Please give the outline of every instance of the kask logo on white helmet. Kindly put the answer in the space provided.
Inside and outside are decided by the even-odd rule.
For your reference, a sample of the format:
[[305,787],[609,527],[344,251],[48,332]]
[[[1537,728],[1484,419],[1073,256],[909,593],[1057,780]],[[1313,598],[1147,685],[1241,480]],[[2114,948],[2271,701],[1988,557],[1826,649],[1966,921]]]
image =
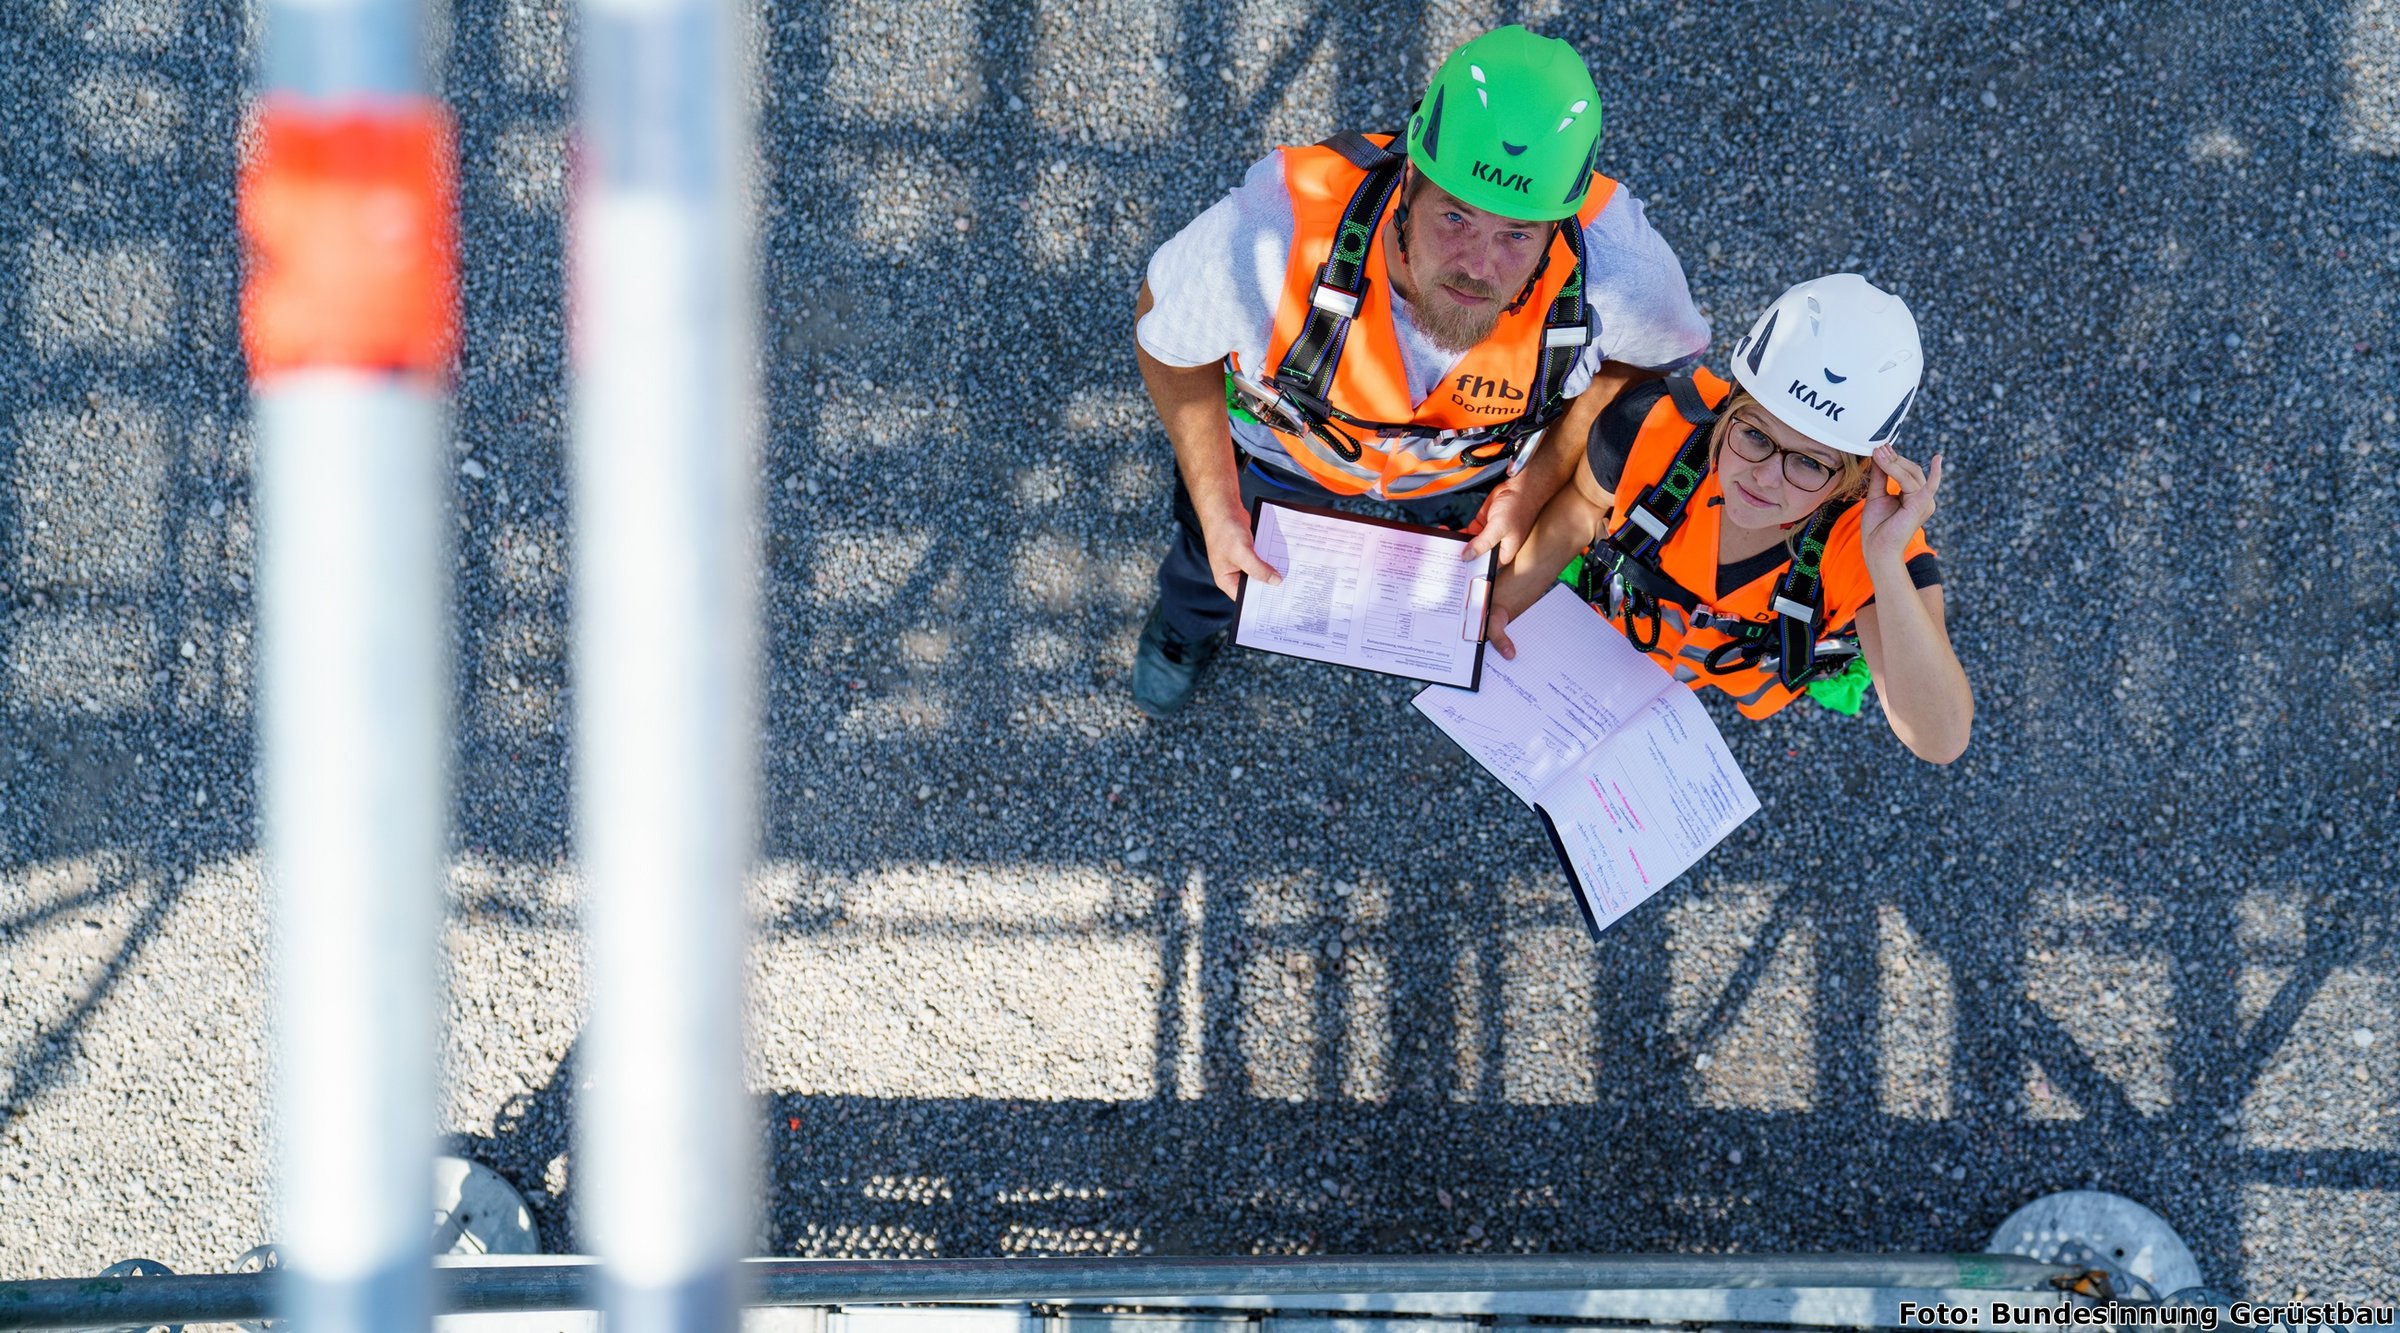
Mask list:
[[1778,298],[1734,348],[1734,377],[1768,412],[1811,439],[1853,455],[1871,455],[1878,446],[1894,442],[1920,385],[1923,360],[1917,325],[1904,301],[1856,274],[1840,273],[1797,284]]

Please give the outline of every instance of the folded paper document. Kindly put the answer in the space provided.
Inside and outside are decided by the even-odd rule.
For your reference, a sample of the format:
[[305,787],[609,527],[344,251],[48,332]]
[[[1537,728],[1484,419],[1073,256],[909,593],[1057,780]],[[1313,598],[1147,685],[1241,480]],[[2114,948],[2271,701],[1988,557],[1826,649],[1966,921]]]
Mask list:
[[1518,657],[1486,663],[1480,691],[1432,687],[1416,696],[1415,706],[1535,810],[1548,832],[1591,929],[1597,934],[1690,866],[1759,808],[1757,799],[1700,701],[1562,584],[1508,626]]

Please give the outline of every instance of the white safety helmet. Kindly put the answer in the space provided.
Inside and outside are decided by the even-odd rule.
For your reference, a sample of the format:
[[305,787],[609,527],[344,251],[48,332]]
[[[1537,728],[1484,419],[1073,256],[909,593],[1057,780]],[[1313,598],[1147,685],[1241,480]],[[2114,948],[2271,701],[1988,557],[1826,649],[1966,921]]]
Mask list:
[[1923,359],[1916,322],[1903,301],[1856,274],[1839,273],[1795,285],[1775,301],[1734,348],[1734,377],[1775,417],[1811,439],[1853,455],[1870,456],[1877,447],[1894,442],[1920,385]]

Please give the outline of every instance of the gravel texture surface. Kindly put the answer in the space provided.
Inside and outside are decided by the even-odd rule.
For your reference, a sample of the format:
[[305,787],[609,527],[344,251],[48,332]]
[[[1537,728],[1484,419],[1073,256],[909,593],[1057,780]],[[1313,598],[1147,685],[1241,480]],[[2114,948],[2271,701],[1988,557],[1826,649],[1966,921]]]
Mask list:
[[[1425,1250],[1974,1250],[2020,1202],[2068,1186],[2123,1191],[2169,1218],[2215,1284],[2254,1296],[2393,1297],[2400,1285],[2400,958],[2394,940],[2396,401],[2400,385],[2400,6],[2389,0],[1973,5],[1150,3],[773,4],[760,11],[767,466],[765,802],[753,998],[771,1252],[813,1255]],[[1394,123],[1448,45],[1507,17],[1577,40],[1608,98],[1610,162],[1678,248],[1724,348],[1787,282],[1854,266],[1911,299],[1934,365],[1912,448],[1950,458],[1936,540],[1981,726],[1959,765],[1916,764],[1879,725],[1806,709],[1726,729],[1768,808],[1698,870],[1596,944],[1584,938],[1533,820],[1405,708],[1405,686],[1281,659],[1228,660],[1184,718],[1148,724],[1127,697],[1130,652],[1167,530],[1168,453],[1130,364],[1131,296],[1147,253],[1273,144]],[[134,1254],[210,1271],[267,1235],[262,914],[253,809],[249,462],[231,189],[248,66],[238,7],[179,0],[25,0],[0,15],[0,823],[0,1275],[78,1275]],[[553,1248],[574,1246],[569,1126],[581,985],[567,844],[562,240],[568,27],[560,0],[457,0],[447,78],[461,118],[468,345],[457,388],[458,779],[444,1119],[458,1146],[528,1190]]]

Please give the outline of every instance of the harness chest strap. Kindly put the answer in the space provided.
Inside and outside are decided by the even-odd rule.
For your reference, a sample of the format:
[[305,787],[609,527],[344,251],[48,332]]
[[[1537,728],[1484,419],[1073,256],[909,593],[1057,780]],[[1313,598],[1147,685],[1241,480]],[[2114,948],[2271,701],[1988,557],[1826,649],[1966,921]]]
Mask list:
[[1686,515],[1690,501],[1707,473],[1709,433],[1718,416],[1688,375],[1675,375],[1668,379],[1667,390],[1676,410],[1692,427],[1676,450],[1665,473],[1628,509],[1626,518],[1607,540],[1621,557],[1644,562],[1654,557]]
[[1796,689],[1814,674],[1817,638],[1817,621],[1823,606],[1821,564],[1832,529],[1853,502],[1820,505],[1803,528],[1793,556],[1771,603],[1777,614],[1779,656],[1776,673],[1786,688]]
[[1708,436],[1717,414],[1688,376],[1670,376],[1667,389],[1678,413],[1691,425],[1659,481],[1649,486],[1606,540],[1607,558],[1586,560],[1580,595],[1620,617],[1628,640],[1647,653],[1656,648],[1659,640],[1659,600],[1671,601],[1689,611],[1699,605],[1699,599],[1650,566],[1684,517],[1707,468]]
[[[1270,378],[1270,383],[1305,408],[1324,404],[1323,395],[1330,391],[1350,326],[1367,294],[1366,263],[1378,224],[1401,178],[1405,156],[1376,145],[1353,130],[1323,142],[1366,171],[1344,208],[1327,261],[1319,266],[1310,296],[1310,309],[1301,330]],[[1327,437],[1349,462],[1360,454],[1356,444]],[[1313,429],[1330,413],[1305,411],[1304,418]]]
[[1795,544],[1799,553],[1787,565],[1770,600],[1776,619],[1766,623],[1719,617],[1710,627],[1732,636],[1705,655],[1705,668],[1719,674],[1765,666],[1767,642],[1772,638],[1776,651],[1773,661],[1777,678],[1787,689],[1797,689],[1818,674],[1820,657],[1826,671],[1838,670],[1858,653],[1847,644],[1820,643],[1817,623],[1822,614],[1821,562],[1829,535],[1854,502],[1846,501],[1821,507],[1810,518]]

